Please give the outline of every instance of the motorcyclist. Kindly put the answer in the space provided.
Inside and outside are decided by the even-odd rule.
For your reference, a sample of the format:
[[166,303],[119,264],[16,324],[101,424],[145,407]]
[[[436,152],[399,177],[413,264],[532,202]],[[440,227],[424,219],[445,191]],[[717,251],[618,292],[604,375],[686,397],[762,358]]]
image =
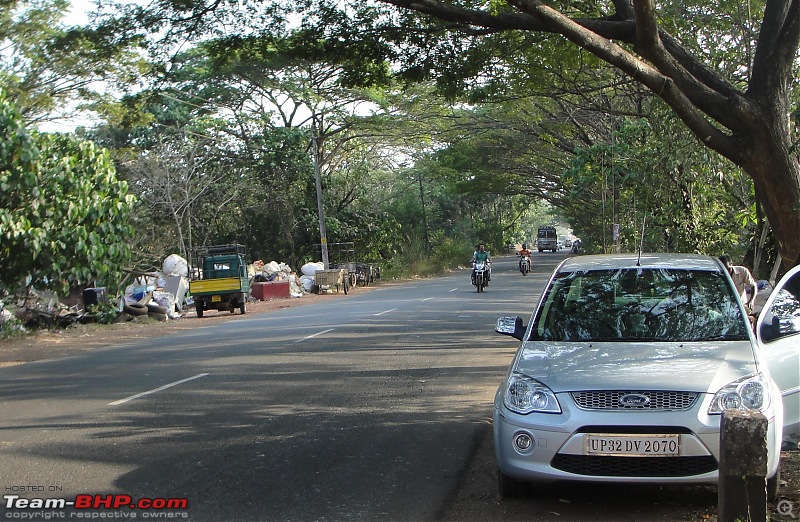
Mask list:
[[479,244],[478,248],[473,254],[472,263],[480,261],[485,263],[488,273],[487,280],[491,280],[491,259],[490,252],[485,249],[485,244]]
[[531,252],[528,248],[528,243],[522,243],[522,249],[517,254],[519,258],[520,265],[523,261],[527,261],[528,265],[528,270],[532,269],[531,268]]

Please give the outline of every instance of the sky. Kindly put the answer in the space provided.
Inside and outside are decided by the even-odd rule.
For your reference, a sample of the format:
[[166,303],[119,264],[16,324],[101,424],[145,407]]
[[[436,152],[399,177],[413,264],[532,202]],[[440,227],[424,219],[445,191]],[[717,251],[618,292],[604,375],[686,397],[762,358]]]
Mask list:
[[72,8],[69,14],[65,18],[64,22],[68,25],[83,25],[88,22],[88,17],[86,13],[94,9],[94,3],[90,0],[71,0]]

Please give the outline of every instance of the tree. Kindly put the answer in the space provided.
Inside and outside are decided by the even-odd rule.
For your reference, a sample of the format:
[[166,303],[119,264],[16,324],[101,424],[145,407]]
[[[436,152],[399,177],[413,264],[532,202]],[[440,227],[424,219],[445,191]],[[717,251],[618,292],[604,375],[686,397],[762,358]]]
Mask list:
[[112,27],[105,27],[99,30],[64,26],[63,19],[70,6],[69,0],[6,0],[0,15],[0,79],[8,99],[13,102],[21,118],[28,124],[69,121],[92,103],[99,103],[108,96],[100,93],[110,82],[133,83],[140,72],[140,57],[132,50],[138,40],[138,35],[120,38],[120,32]]
[[0,215],[0,289],[14,293],[22,287],[48,288],[61,292],[66,292],[84,285],[107,286],[113,291],[122,279],[122,272],[130,258],[129,240],[133,231],[126,221],[135,201],[127,193],[127,183],[118,181],[107,151],[98,149],[92,142],[77,140],[69,136],[43,134],[25,129],[20,116],[0,90]]
[[[800,2],[785,0],[767,0],[763,7],[760,28],[754,27],[748,19],[738,19],[728,29],[727,38],[721,37],[718,28],[694,25],[692,13],[712,9],[711,5],[664,4],[659,10],[653,0],[615,0],[612,12],[604,12],[596,3],[570,4],[570,11],[560,11],[538,0],[508,0],[506,4],[477,2],[446,2],[434,0],[379,0],[385,3],[437,18],[475,38],[494,32],[527,32],[559,35],[623,72],[652,91],[668,105],[701,143],[738,165],[752,178],[757,198],[761,203],[774,233],[780,254],[788,267],[800,260],[800,171],[790,118],[794,104],[792,75],[800,42]],[[420,31],[432,32],[430,19],[422,18],[416,23]],[[713,54],[710,47],[725,47],[726,54]],[[730,4],[720,3],[720,10],[733,9]],[[729,19],[733,17],[705,16],[711,20]],[[671,23],[672,27],[661,27],[659,20]]]
[[[128,181],[135,187],[140,201],[151,211],[166,216],[165,221],[171,222],[169,226],[160,226],[160,233],[169,237],[169,244],[178,248],[181,255],[188,259],[195,248],[193,229],[200,213],[198,209],[203,203],[214,208],[216,215],[230,205],[239,206],[239,189],[232,183],[225,183],[226,168],[218,159],[218,151],[209,137],[199,138],[186,132],[170,135],[162,135],[157,145],[149,150],[141,152],[129,161],[124,162],[123,169]],[[208,220],[212,216],[204,216]]]

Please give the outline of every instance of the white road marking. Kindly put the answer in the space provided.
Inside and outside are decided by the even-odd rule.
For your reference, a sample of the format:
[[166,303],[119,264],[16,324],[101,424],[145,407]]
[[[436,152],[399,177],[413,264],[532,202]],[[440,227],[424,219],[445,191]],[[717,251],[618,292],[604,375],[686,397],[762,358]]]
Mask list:
[[311,339],[320,335],[322,335],[331,331],[335,330],[335,328],[330,328],[325,330],[324,330],[297,340],[296,343],[302,342],[302,341],[306,340]]
[[384,314],[392,312],[397,310],[397,308],[392,309],[388,310],[378,313],[372,315],[376,316],[380,316]]
[[169,388],[186,382],[210,375],[209,373],[202,373],[189,378],[174,382],[160,387],[155,389],[144,392],[134,395],[128,397],[108,404],[113,406],[122,404],[138,398],[140,398]]

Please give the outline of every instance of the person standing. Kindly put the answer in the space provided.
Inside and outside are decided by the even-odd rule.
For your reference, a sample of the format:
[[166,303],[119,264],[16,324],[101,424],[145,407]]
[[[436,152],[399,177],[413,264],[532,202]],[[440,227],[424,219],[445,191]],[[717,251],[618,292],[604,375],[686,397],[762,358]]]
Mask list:
[[730,256],[726,254],[722,254],[719,258],[723,265],[730,275],[742,302],[745,306],[748,312],[752,312],[757,294],[757,284],[750,271],[747,267],[733,264]]

